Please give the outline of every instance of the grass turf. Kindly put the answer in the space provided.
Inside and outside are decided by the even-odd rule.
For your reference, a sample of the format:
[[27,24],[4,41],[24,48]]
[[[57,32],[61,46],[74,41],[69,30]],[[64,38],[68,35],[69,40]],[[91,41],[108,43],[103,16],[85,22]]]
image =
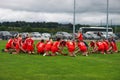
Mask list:
[[[120,55],[119,53],[106,55],[98,54],[92,54],[87,57],[81,56],[80,55],[76,57],[60,56],[51,57],[45,56],[45,57],[38,55],[28,55],[26,54],[14,55],[0,52],[0,80],[120,80],[120,76],[119,78],[120,72]],[[6,41],[0,41],[0,49],[4,48]],[[120,49],[120,44],[118,44],[118,45]]]

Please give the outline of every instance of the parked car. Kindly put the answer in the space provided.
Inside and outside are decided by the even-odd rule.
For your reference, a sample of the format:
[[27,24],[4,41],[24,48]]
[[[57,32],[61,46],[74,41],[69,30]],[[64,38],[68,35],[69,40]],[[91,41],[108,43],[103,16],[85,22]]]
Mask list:
[[49,40],[51,36],[51,34],[49,33],[42,33],[41,38],[41,39],[45,40]]
[[54,37],[56,38],[54,39],[58,38],[65,39],[72,39],[72,35],[66,32],[57,32]]
[[92,36],[88,34],[84,33],[83,34],[83,38],[86,39],[92,39]]
[[49,40],[51,38],[47,36],[41,36],[40,41],[41,39],[45,40]]
[[41,34],[38,32],[31,32],[32,37],[41,37]]
[[32,39],[35,40],[40,40],[41,38],[41,34],[38,32],[31,32]]
[[0,31],[0,38],[3,40],[8,40],[12,35],[11,36],[10,32],[6,31]]
[[[101,37],[102,38],[107,38],[106,33],[107,32],[102,32]],[[109,33],[108,36],[109,39],[111,37]]]
[[16,34],[20,34],[18,32],[14,31],[10,31],[10,34],[13,36],[18,35]]
[[120,33],[115,33],[115,34],[120,40]]
[[90,33],[86,33],[92,37],[92,39],[98,40],[99,38],[100,40],[100,36],[96,35],[98,34]]
[[119,37],[113,33],[108,35],[110,35],[110,37],[113,37],[115,39],[119,39]]
[[41,37],[42,36],[46,36],[50,38],[51,36],[51,34],[49,33],[42,33]]

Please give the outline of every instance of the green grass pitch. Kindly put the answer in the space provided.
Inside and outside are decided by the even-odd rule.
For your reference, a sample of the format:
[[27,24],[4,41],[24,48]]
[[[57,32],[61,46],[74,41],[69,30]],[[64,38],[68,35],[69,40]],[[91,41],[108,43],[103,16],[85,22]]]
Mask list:
[[[0,52],[0,80],[120,80],[120,53],[110,54],[103,55],[101,54],[92,54],[86,57],[84,56],[78,55],[77,57],[61,56],[57,56],[53,57],[45,56],[45,57],[38,55],[28,55],[26,54],[14,55]],[[0,41],[0,50],[4,48],[6,41]],[[120,49],[120,44],[118,41],[118,46]]]

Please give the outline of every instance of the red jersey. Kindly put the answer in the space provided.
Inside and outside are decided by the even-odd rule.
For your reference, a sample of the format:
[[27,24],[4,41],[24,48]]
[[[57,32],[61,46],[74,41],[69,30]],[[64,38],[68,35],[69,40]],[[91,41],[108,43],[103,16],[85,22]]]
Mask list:
[[24,42],[21,41],[21,45],[24,50],[28,49],[27,48],[26,38]]
[[27,46],[32,46],[34,42],[31,38],[27,38],[26,41]]
[[107,42],[105,41],[102,42],[104,46],[104,51],[107,51],[109,48],[109,46]]
[[104,41],[109,45],[109,41],[107,40]]
[[26,46],[27,44],[26,48],[27,46],[27,51],[33,51],[34,50],[33,43],[34,45],[34,41],[30,38],[27,38],[26,41]]
[[52,41],[48,41],[45,46],[45,51],[50,51],[53,44]]
[[53,53],[58,52],[60,44],[60,43],[61,42],[57,41],[55,42],[54,42],[51,48],[51,50]]
[[79,33],[78,35],[78,39],[79,41],[83,41],[83,37],[82,33]]
[[12,48],[13,39],[11,39],[13,38],[9,39],[6,45],[6,49],[8,49]]
[[112,46],[112,50],[115,51],[119,50],[118,49],[117,46],[115,42],[111,41],[110,44]]
[[16,39],[15,38],[16,42],[15,49],[18,50],[20,50],[20,43],[22,39],[23,38],[19,37]]
[[40,53],[44,53],[45,44],[43,42],[39,42],[36,47],[37,47],[37,52]]
[[67,47],[69,52],[74,52],[75,48],[75,43],[70,41],[69,40],[66,44],[66,48]]
[[80,50],[80,51],[85,52],[87,51],[87,47],[84,42],[80,42],[79,41],[78,46]]
[[98,48],[98,51],[104,51],[104,44],[101,42],[97,42],[96,44]]

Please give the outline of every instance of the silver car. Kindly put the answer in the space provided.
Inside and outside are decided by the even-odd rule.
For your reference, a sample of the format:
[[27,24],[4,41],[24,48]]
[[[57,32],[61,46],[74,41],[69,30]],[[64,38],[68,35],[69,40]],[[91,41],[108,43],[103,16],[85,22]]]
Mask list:
[[12,35],[11,36],[10,32],[6,31],[0,31],[0,37],[2,40],[6,40],[10,38]]
[[72,35],[66,32],[58,32],[55,34],[55,38],[68,39],[72,39]]

